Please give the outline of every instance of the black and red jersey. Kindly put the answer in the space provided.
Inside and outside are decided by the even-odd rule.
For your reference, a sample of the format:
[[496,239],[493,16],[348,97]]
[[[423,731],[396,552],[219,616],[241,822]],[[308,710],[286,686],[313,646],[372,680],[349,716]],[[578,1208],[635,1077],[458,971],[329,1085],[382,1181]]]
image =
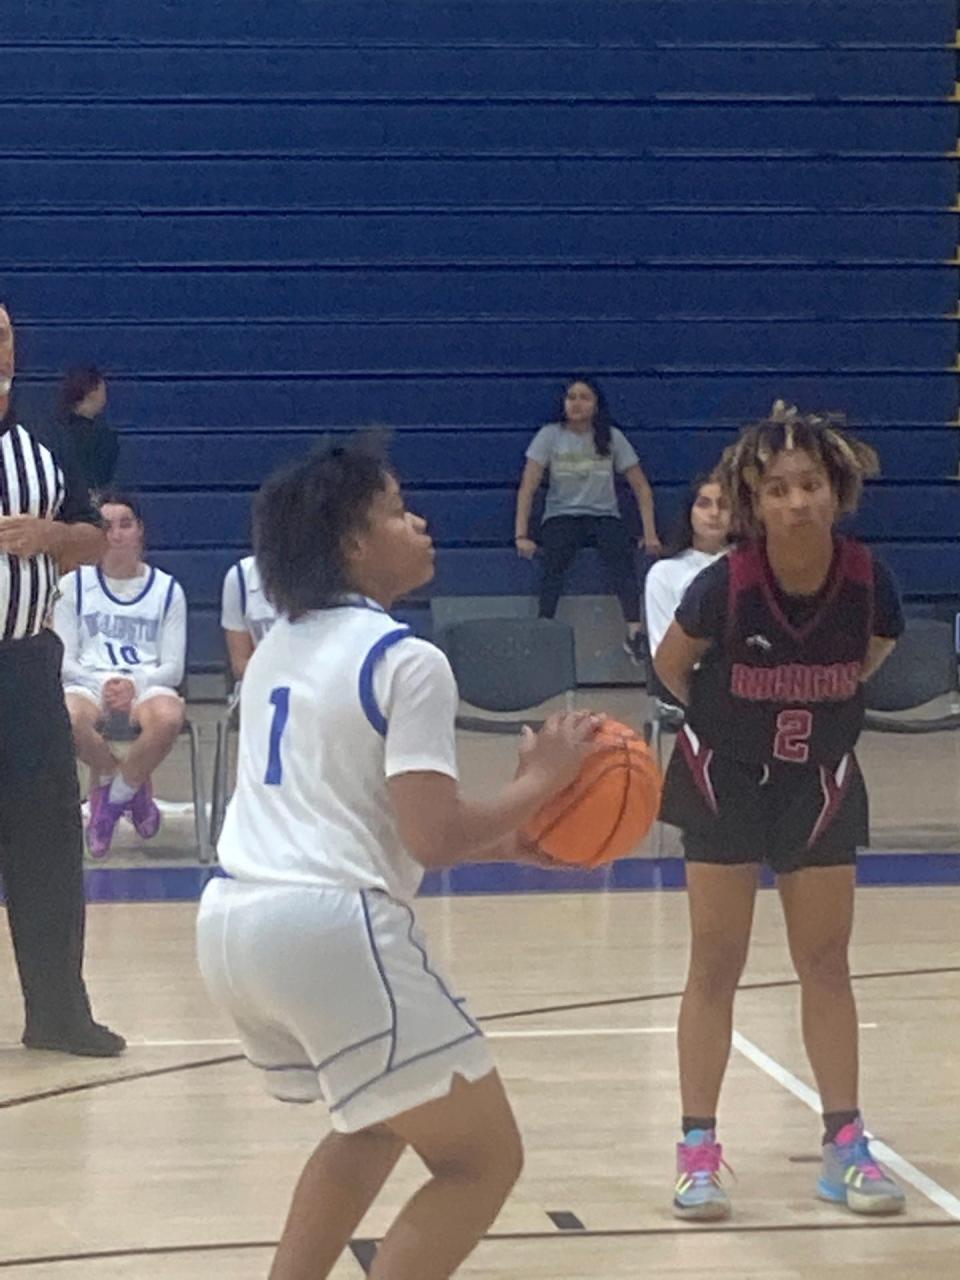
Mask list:
[[[761,763],[827,764],[837,762],[854,747],[862,727],[864,708],[861,674],[872,634],[898,634],[903,622],[890,621],[891,607],[885,602],[885,620],[878,632],[876,618],[876,564],[869,550],[851,538],[838,538],[827,581],[814,598],[786,597],[775,581],[762,542],[753,542],[732,550],[721,569],[719,563],[704,571],[718,587],[725,577],[726,595],[714,643],[693,675],[686,723],[713,750],[740,760]],[[695,607],[685,599],[676,618],[687,633],[697,635],[697,627],[686,622]]]

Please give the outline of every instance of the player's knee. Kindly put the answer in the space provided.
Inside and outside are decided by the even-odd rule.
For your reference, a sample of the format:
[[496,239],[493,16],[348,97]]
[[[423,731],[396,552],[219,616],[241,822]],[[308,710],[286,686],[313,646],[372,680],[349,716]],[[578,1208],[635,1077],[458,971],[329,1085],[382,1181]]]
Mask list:
[[796,971],[802,983],[809,983],[823,988],[844,989],[850,985],[850,974],[848,950],[846,938],[819,944],[796,952],[794,958]]
[[499,1126],[496,1131],[477,1135],[475,1139],[466,1141],[457,1149],[446,1151],[442,1156],[425,1159],[432,1176],[444,1181],[470,1183],[504,1199],[520,1176],[524,1163],[524,1151],[521,1137],[511,1116],[510,1122]]
[[713,998],[733,995],[741,976],[747,959],[746,949],[741,943],[714,936],[694,938],[689,968],[688,985]]
[[184,710],[180,701],[172,698],[157,698],[150,709],[149,722],[150,731],[165,740],[173,741],[180,732],[184,722]]

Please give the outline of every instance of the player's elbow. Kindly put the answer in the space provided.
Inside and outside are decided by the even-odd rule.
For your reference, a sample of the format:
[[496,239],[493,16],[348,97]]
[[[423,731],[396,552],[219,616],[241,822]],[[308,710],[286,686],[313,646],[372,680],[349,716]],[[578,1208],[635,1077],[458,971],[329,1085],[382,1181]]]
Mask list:
[[450,846],[433,838],[404,841],[406,849],[414,859],[418,863],[427,871],[439,870],[450,866],[454,860],[450,855]]

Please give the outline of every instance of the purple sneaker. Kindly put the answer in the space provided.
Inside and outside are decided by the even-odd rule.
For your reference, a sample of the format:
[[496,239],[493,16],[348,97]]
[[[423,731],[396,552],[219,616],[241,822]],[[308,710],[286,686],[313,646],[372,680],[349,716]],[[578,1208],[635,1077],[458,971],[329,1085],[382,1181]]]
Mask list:
[[132,821],[138,836],[145,840],[153,838],[157,833],[161,824],[161,815],[153,796],[151,782],[148,780],[139,788],[129,805],[129,810]]
[[89,796],[89,805],[90,815],[86,833],[89,852],[94,858],[103,858],[108,855],[115,828],[123,813],[123,806],[111,803],[109,799],[110,783],[91,789]]

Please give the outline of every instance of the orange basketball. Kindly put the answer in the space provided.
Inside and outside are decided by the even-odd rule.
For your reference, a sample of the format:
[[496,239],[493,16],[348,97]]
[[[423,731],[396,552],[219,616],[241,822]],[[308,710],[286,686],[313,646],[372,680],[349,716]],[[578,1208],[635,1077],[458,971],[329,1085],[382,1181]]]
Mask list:
[[630,853],[649,831],[658,814],[662,781],[660,772],[645,742],[629,727],[608,718],[593,739],[602,745],[600,750],[586,758],[576,781],[551,799],[524,827],[521,834],[557,861],[592,868],[609,863]]

